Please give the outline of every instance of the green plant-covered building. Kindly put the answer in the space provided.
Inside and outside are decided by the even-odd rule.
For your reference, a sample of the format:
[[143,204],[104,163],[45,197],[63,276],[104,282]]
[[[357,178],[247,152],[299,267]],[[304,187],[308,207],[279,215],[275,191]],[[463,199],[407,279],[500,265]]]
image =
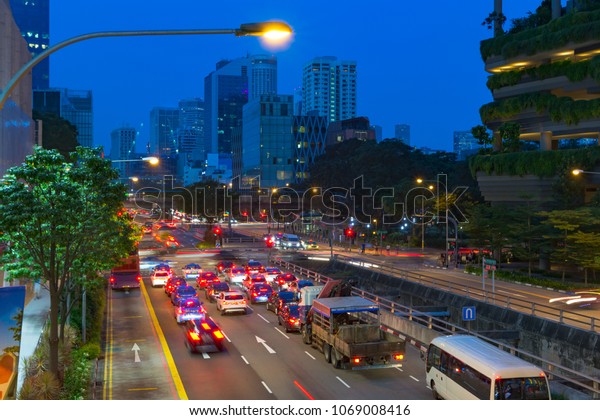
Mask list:
[[505,32],[502,28],[505,18],[502,14],[502,0],[494,0],[494,11],[487,20],[490,25],[494,25],[494,37],[481,42],[480,49],[485,65],[485,70],[491,74],[487,84],[494,98],[493,102],[483,105],[480,110],[482,122],[494,133],[495,148],[499,149],[501,145],[500,127],[506,123],[519,123],[521,140],[540,141],[540,150],[555,150],[559,139],[578,138],[598,138],[600,131],[600,0],[571,0],[562,8],[560,0],[544,0],[535,12],[524,18],[513,19],[511,29]]

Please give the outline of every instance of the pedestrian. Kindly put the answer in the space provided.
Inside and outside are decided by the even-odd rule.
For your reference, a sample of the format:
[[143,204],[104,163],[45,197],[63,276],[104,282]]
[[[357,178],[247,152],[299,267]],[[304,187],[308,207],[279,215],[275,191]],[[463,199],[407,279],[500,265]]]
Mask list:
[[362,250],[363,255],[365,253],[366,245],[364,242],[361,246]]

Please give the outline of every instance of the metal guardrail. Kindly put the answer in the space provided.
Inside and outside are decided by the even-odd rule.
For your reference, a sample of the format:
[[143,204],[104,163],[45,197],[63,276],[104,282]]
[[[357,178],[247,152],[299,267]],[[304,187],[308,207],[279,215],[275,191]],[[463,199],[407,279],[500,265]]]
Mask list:
[[[366,298],[378,304],[381,310],[387,311],[394,315],[405,316],[410,321],[415,322],[441,333],[453,334],[458,332],[471,334],[494,344],[500,348],[508,351],[513,354],[525,356],[532,360],[546,372],[549,379],[557,378],[586,392],[593,398],[600,398],[600,379],[586,375],[544,359],[519,349],[474,333],[452,323],[434,317],[406,306],[352,286],[352,294]],[[273,263],[297,274],[323,284],[333,279],[320,273],[305,268],[280,259],[272,259]],[[424,348],[421,343],[418,347],[423,352]],[[473,293],[465,295],[473,298]],[[482,290],[477,292],[485,296]],[[536,314],[534,308],[531,314]],[[392,329],[387,324],[383,326]],[[461,285],[463,292],[465,287]],[[511,301],[506,300],[507,304]]]
[[543,304],[535,303],[525,299],[498,292],[485,291],[478,288],[473,288],[458,282],[442,279],[432,276],[400,269],[357,259],[336,255],[337,260],[394,276],[413,282],[479,300],[486,303],[514,310],[528,314],[552,320],[560,323],[595,332],[600,332],[600,318],[592,317]]

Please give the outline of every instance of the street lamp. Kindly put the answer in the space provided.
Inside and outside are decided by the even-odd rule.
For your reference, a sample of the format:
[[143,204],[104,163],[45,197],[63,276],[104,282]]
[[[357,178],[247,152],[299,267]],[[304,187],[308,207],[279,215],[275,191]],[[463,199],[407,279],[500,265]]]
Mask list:
[[146,161],[151,165],[157,165],[160,161],[158,157],[152,157],[154,156],[150,157],[144,157],[137,159],[112,160],[111,162],[114,163],[133,162]]
[[[426,197],[422,196],[421,205],[421,215],[420,213],[421,219],[422,228],[421,231],[421,247],[423,253],[424,251],[425,226],[424,219],[425,218],[424,207],[425,198]],[[419,178],[415,181],[419,184],[423,183],[424,181],[423,179]],[[429,190],[433,190],[433,185],[429,185],[428,188]]]
[[[448,246],[449,239],[448,234],[449,234],[448,229],[449,225],[448,223],[449,219],[448,198],[447,175],[443,173],[437,175],[436,180],[438,186],[437,191],[440,192],[439,184],[442,184],[444,188],[445,210],[445,257],[443,262],[446,269],[448,266],[449,255],[448,254],[449,249]],[[417,183],[421,183],[425,180],[417,179]],[[439,200],[439,192],[438,195],[438,210],[440,205]],[[445,181],[439,181],[443,177]],[[432,186],[429,187],[432,189]]]
[[292,28],[286,23],[278,21],[266,21],[264,22],[242,24],[238,29],[202,29],[180,30],[155,30],[133,31],[114,31],[98,32],[81,35],[63,41],[47,49],[34,57],[27,63],[14,75],[0,94],[0,110],[2,110],[6,101],[17,84],[33,67],[53,53],[59,50],[75,43],[91,39],[105,37],[141,36],[158,35],[206,35],[229,34],[237,36],[262,36],[269,40],[281,40],[288,37],[292,34]]
[[593,174],[600,175],[600,172],[587,171],[579,169],[573,169],[572,172],[573,175],[577,176],[583,173],[589,174]]

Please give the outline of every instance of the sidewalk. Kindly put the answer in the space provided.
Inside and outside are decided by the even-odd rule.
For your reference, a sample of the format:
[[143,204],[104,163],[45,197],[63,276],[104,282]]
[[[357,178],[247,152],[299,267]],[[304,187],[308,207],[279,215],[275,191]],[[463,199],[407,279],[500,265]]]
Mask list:
[[45,289],[41,287],[40,296],[37,300],[34,296],[26,302],[23,315],[21,338],[21,344],[19,356],[19,372],[17,384],[17,395],[21,388],[24,381],[24,366],[25,360],[32,356],[37,346],[44,328],[46,324],[49,313],[50,305],[50,301],[49,292]]

